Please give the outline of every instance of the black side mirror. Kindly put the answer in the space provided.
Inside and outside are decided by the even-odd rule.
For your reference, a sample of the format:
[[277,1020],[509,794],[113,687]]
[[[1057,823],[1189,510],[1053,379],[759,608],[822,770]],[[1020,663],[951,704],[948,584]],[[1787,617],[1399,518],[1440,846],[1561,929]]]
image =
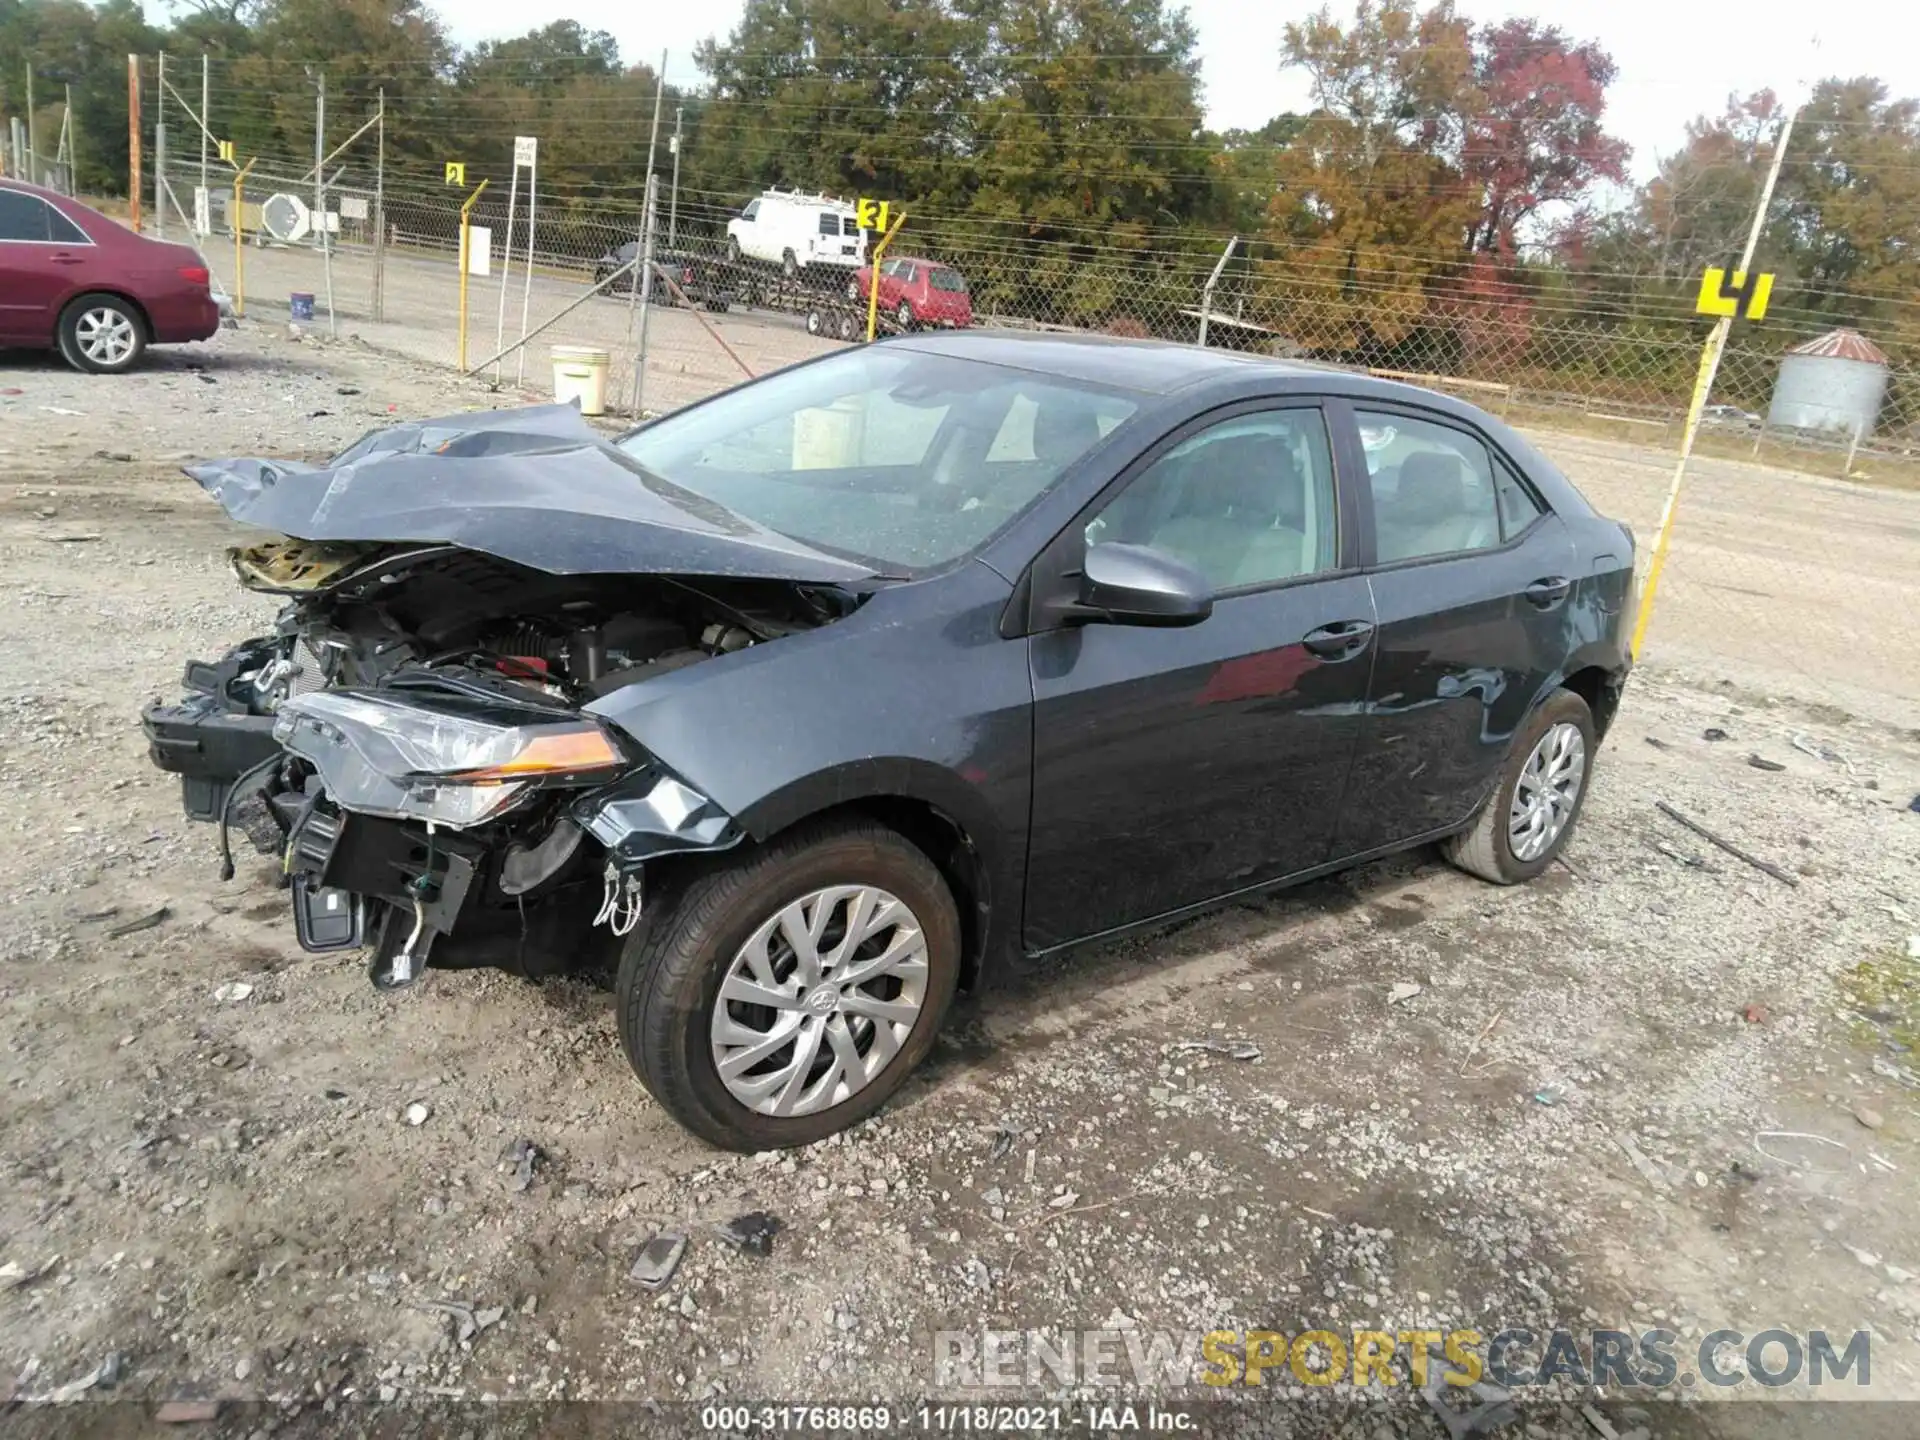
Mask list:
[[1128,625],[1174,627],[1198,624],[1211,614],[1214,599],[1210,585],[1194,568],[1164,551],[1150,547],[1116,542],[1090,545],[1085,553],[1074,618]]

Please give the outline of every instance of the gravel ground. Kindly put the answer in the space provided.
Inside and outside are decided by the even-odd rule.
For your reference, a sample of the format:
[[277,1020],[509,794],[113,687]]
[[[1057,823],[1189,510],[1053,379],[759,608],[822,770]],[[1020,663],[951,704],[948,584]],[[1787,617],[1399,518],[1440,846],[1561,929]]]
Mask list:
[[[449,973],[391,999],[369,988],[360,959],[301,955],[267,865],[217,883],[211,831],[181,819],[175,789],[146,762],[137,707],[269,615],[221,566],[229,525],[170,461],[217,452],[323,453],[396,415],[499,402],[476,387],[361,345],[249,328],[106,381],[19,359],[0,367],[0,512],[4,819],[11,874],[0,938],[0,1386],[139,1402],[220,1399],[232,1433],[327,1431],[339,1405],[498,1399],[947,1398],[992,1394],[934,1365],[939,1333],[994,1329],[1227,1330],[1669,1327],[1691,1340],[1713,1329],[1872,1330],[1872,1396],[1919,1399],[1920,1273],[1911,1051],[1920,1022],[1919,940],[1920,732],[1912,728],[1914,651],[1874,658],[1912,623],[1912,503],[1733,466],[1708,471],[1693,513],[1718,552],[1678,550],[1657,649],[1631,685],[1566,864],[1523,889],[1487,888],[1421,852],[1024,972],[963,1005],[924,1072],[877,1121],[784,1156],[724,1157],[687,1138],[650,1103],[621,1058],[607,996],[582,985]],[[1808,592],[1758,553],[1818,513],[1871,535],[1873,583],[1893,586],[1834,650],[1772,660],[1754,630],[1798,625]],[[1649,531],[1664,481],[1656,456],[1570,441],[1561,458],[1594,498]],[[1801,1407],[1661,1403],[1648,1395],[1609,1422],[1621,1435],[1788,1433]],[[649,1294],[627,1276],[639,1246],[663,1228],[692,1238],[671,1285]],[[1361,1436],[1445,1434],[1431,1412],[1402,1404],[1338,1422]],[[724,1243],[714,1226],[762,1210],[783,1224],[764,1258]],[[1774,879],[1663,817],[1661,799],[1794,879]],[[1840,594],[1847,553],[1802,539],[1791,563]],[[1713,574],[1747,577],[1737,635],[1703,597]],[[1223,1412],[1185,1364],[1152,1393]],[[1600,1434],[1576,1411],[1531,1410],[1531,1434]],[[1251,1041],[1255,1059],[1175,1047],[1207,1038]],[[15,1417],[73,1427],[85,1404]]]

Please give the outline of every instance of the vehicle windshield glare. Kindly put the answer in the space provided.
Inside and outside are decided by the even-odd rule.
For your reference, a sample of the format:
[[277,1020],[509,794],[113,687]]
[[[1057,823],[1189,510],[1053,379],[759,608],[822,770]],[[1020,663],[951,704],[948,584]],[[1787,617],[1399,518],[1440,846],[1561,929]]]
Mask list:
[[931,287],[937,290],[960,293],[965,293],[967,289],[966,279],[958,272],[949,268],[936,266],[929,269],[929,276]]
[[620,443],[625,451],[650,471],[745,518],[824,550],[854,556],[890,573],[922,571],[957,559],[988,541],[1137,408],[1125,395],[1019,369],[901,348],[871,345],[772,376],[655,422]]

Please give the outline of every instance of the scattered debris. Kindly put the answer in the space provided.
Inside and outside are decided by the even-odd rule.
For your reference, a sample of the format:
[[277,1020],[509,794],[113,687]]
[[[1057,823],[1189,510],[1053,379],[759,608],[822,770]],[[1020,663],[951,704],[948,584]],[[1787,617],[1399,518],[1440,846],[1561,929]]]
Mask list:
[[1547,1107],[1556,1106],[1560,1097],[1560,1092],[1552,1089],[1543,1089],[1535,1092],[1532,1098],[1537,1103]]
[[1208,1038],[1198,1040],[1173,1043],[1166,1047],[1167,1053],[1174,1053],[1198,1050],[1239,1061],[1260,1060],[1263,1051],[1251,1040],[1232,1040]]
[[1851,1156],[1851,1148],[1842,1143],[1820,1135],[1804,1132],[1782,1131],[1760,1131],[1753,1138],[1754,1149],[1765,1158],[1793,1169],[1814,1173],[1839,1173],[1832,1170],[1824,1170],[1769,1151],[1763,1142],[1785,1140],[1809,1142],[1834,1149]]
[[360,387],[342,384],[336,387],[336,393],[343,396],[356,396],[363,393]]
[[755,1211],[740,1215],[714,1227],[716,1234],[728,1243],[747,1253],[762,1257],[771,1256],[774,1237],[783,1229],[783,1222],[765,1211]]
[[1026,1155],[1024,1169],[1024,1182],[1030,1185],[1034,1180],[1037,1151],[1030,1148]]
[[39,407],[45,412],[60,416],[74,418],[83,418],[86,412],[52,405],[43,405]]
[[1874,1073],[1890,1079],[1909,1087],[1920,1086],[1920,1081],[1911,1070],[1876,1054],[1872,1059],[1871,1066]]
[[1703,857],[1683,851],[1663,840],[1655,839],[1654,848],[1664,855],[1691,868],[1702,869],[1709,868]]
[[993,1163],[1005,1158],[1010,1153],[1016,1138],[1014,1132],[1008,1129],[1002,1128],[996,1131],[989,1151],[988,1162]]
[[123,1376],[125,1368],[123,1359],[119,1352],[109,1352],[92,1371],[51,1391],[39,1396],[23,1396],[19,1398],[34,1403],[61,1405],[73,1402],[94,1388],[110,1389],[116,1385]]
[[217,988],[214,995],[215,1000],[221,1003],[234,1003],[244,1001],[252,995],[254,986],[244,982],[226,982]]
[[1418,982],[1403,981],[1394,983],[1389,993],[1388,1004],[1399,1004],[1407,1002],[1423,993],[1425,987]]
[[1644,737],[1646,743],[1654,748],[1664,751],[1670,748],[1668,743],[1653,736],[1649,735]]
[[50,1274],[60,1264],[61,1256],[55,1255],[33,1268],[24,1268],[16,1261],[9,1261],[0,1266],[0,1293],[27,1287]]
[[1855,1105],[1851,1112],[1858,1123],[1869,1130],[1879,1130],[1885,1123],[1884,1116],[1877,1110],[1864,1105]]
[[86,543],[103,541],[104,536],[96,532],[77,532],[48,535],[41,538],[53,543]]
[[435,1300],[424,1302],[420,1308],[445,1314],[454,1319],[456,1340],[464,1348],[469,1347],[476,1336],[502,1319],[505,1313],[504,1307],[477,1309],[463,1302]]
[[1802,734],[1795,734],[1789,737],[1789,741],[1796,750],[1827,763],[1844,763],[1841,754],[1814,741]]
[[171,913],[169,906],[163,905],[151,912],[106,931],[106,939],[116,939],[156,927],[170,917]]
[[1787,768],[1784,764],[1763,757],[1757,754],[1750,754],[1747,758],[1748,765],[1756,769],[1768,772],[1783,772]]
[[1707,727],[1703,732],[1702,738],[1709,742],[1717,742],[1726,740],[1730,738],[1728,732],[1719,727]]
[[1905,954],[1907,959],[1920,959],[1920,933],[1907,936],[1905,947]]
[[1615,1135],[1614,1140],[1628,1156],[1639,1173],[1656,1191],[1664,1193],[1670,1188],[1669,1183],[1652,1161],[1643,1153],[1629,1135]]
[[409,1126],[418,1127],[424,1124],[432,1112],[430,1107],[423,1102],[416,1101],[408,1105],[405,1111],[405,1121]]
[[512,1170],[505,1187],[511,1192],[522,1193],[531,1187],[536,1166],[543,1164],[547,1156],[534,1142],[525,1138],[519,1138],[510,1142],[501,1152],[499,1168]]
[[1619,1433],[1613,1426],[1591,1403],[1581,1405],[1580,1413],[1600,1436],[1605,1440],[1619,1440]]
[[1765,1004],[1758,1002],[1750,1002],[1743,1007],[1741,1013],[1746,1023],[1759,1025],[1767,1023],[1770,1017],[1770,1012]]
[[1462,1077],[1466,1076],[1473,1058],[1485,1041],[1490,1037],[1501,1022],[1504,1015],[1504,1006],[1494,1013],[1482,1030],[1470,1044],[1459,1072]]
[[219,1402],[215,1400],[173,1400],[162,1403],[154,1413],[154,1420],[161,1424],[186,1424],[211,1422],[219,1416]]
[[1791,887],[1798,887],[1798,878],[1771,863],[1753,855],[1683,814],[1665,801],[1655,801],[1656,808],[1673,820],[1735,857]]
[[669,1282],[683,1257],[688,1243],[684,1235],[671,1232],[658,1233],[643,1246],[629,1270],[629,1277],[649,1290],[660,1290]]

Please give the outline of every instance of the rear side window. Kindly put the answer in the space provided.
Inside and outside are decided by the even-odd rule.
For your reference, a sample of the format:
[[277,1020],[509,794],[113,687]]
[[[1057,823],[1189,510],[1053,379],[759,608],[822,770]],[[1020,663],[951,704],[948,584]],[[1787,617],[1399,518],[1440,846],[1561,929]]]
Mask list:
[[0,189],[0,241],[35,242],[87,243],[86,237],[72,222],[37,197],[14,190]]
[[1382,564],[1493,548],[1502,543],[1502,527],[1491,459],[1485,445],[1475,436],[1447,425],[1397,414],[1356,410],[1373,496],[1378,561]]
[[834,212],[820,212],[818,216],[818,230],[821,235],[836,236],[840,233],[840,223],[839,218]]
[[841,220],[841,235],[848,237],[858,237],[860,229],[856,219],[851,216],[843,216]]
[[1539,503],[1511,472],[1503,466],[1496,469],[1496,485],[1503,538],[1511,539],[1527,529],[1543,512]]
[[957,271],[943,267],[934,267],[929,272],[929,278],[932,289],[956,293],[965,293],[967,289],[966,280]]

